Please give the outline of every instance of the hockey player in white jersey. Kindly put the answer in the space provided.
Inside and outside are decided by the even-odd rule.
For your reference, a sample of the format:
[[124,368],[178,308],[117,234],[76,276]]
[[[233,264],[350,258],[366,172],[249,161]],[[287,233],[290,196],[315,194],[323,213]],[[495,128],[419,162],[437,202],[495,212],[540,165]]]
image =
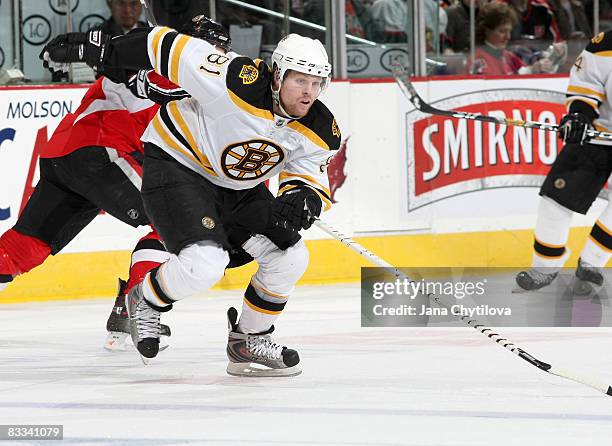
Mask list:
[[[110,40],[91,32],[81,39],[60,37],[47,46],[49,57],[56,62],[84,61],[101,69],[116,66],[135,69],[152,68],[190,93],[192,97],[163,106],[143,136],[145,152],[142,192],[146,210],[172,255],[170,260],[146,276],[144,282],[128,295],[133,338],[141,355],[149,359],[158,353],[161,314],[171,309],[175,301],[207,290],[222,277],[227,266],[255,259],[260,266],[245,291],[240,319],[235,308],[229,308],[228,373],[236,375],[283,376],[300,374],[299,353],[273,341],[270,334],[296,283],[308,266],[308,252],[297,231],[309,228],[322,209],[331,205],[326,168],[333,152],[339,148],[341,135],[333,115],[317,98],[329,85],[331,69],[325,49],[319,41],[292,34],[282,39],[273,53],[271,69],[262,61],[220,51],[212,45],[164,27],[156,27],[145,33],[133,33]],[[279,195],[274,199],[263,182],[279,174]]]
[[[541,198],[536,226],[532,269],[517,274],[516,283],[525,290],[536,290],[548,285],[553,281],[569,256],[569,251],[566,247],[573,212],[585,214],[612,173],[612,141],[600,139],[588,140],[585,130],[592,128],[608,132],[612,130],[612,59],[610,55],[612,48],[612,33],[607,32],[597,35],[579,56],[571,69],[566,104],[569,112],[560,123],[561,133],[565,145],[551,168],[540,191]],[[595,223],[580,256],[575,274],[579,282],[575,290],[584,292],[603,284],[602,268],[606,265],[612,252],[612,199]]]

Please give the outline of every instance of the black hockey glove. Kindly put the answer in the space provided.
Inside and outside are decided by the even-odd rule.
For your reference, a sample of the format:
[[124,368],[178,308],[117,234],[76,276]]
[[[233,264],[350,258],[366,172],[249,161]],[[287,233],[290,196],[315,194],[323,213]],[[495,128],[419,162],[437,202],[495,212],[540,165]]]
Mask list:
[[310,228],[322,210],[322,202],[317,193],[308,187],[299,187],[288,191],[276,198],[272,205],[272,217],[274,225],[297,231]]
[[84,62],[98,72],[102,71],[106,45],[110,38],[99,30],[91,30],[85,33],[69,33],[60,35],[51,40],[42,50],[38,57],[43,61],[43,65],[53,71],[67,71],[67,63],[80,62]]
[[586,133],[591,126],[592,120],[587,116],[581,113],[569,113],[562,118],[559,124],[559,135],[565,144],[569,143],[582,145],[591,138]]
[[142,70],[130,77],[126,85],[137,98],[148,99],[158,104],[163,105],[175,100],[179,100],[191,96],[186,91],[178,87],[167,89],[155,84],[150,81],[148,76],[149,70]]

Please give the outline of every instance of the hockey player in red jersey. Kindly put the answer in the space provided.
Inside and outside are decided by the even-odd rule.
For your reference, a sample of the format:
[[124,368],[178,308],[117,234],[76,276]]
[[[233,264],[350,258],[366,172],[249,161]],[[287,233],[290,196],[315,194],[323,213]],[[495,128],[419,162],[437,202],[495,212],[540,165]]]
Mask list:
[[[109,214],[134,227],[150,224],[140,196],[143,148],[140,140],[142,133],[159,108],[159,104],[187,96],[185,92],[157,73],[143,70],[127,79],[123,72],[116,77],[127,83],[114,82],[107,77],[101,77],[88,89],[76,111],[66,115],[40,153],[40,180],[16,224],[0,237],[0,291],[16,277],[43,263],[46,258],[59,252],[103,210]],[[109,334],[105,347],[109,349],[122,348],[128,329],[124,298],[131,288],[142,280],[146,273],[170,257],[156,232],[153,228],[150,233],[139,240],[132,254],[128,283],[120,281],[119,292],[107,324]],[[187,34],[230,46],[229,35],[219,24],[213,32],[199,28],[196,22],[189,21],[183,30]],[[163,327],[163,333],[169,334],[167,327]]]
[[[133,227],[149,224],[140,196],[142,169],[142,146],[140,136],[160,106],[149,100],[138,98],[132,94],[126,85],[113,82],[102,76],[88,89],[76,111],[65,116],[40,153],[40,179],[33,193],[14,226],[0,237],[0,288],[4,288],[16,277],[43,263],[46,258],[59,252],[103,210]],[[120,296],[141,280],[149,269],[163,262],[169,256],[153,229],[135,247],[127,285],[121,285]],[[118,319],[110,317],[108,326],[110,332],[122,332]],[[124,335],[116,335],[106,344],[110,347],[120,345]],[[168,83],[163,77],[154,74],[155,80]]]

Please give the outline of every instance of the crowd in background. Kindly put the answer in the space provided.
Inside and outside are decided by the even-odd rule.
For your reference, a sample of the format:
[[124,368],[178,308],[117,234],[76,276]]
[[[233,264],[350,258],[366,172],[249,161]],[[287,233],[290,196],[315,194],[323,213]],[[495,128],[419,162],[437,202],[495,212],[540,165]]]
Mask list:
[[[593,36],[594,17],[596,0],[419,0],[424,12],[427,54],[433,68],[430,74],[514,75],[519,74],[568,72],[579,53]],[[273,47],[287,32],[294,32],[326,42],[325,0],[260,0],[243,0],[238,4],[224,0],[216,0],[214,13],[218,21],[230,29],[236,50],[253,57],[266,57],[266,47]],[[412,37],[413,0],[344,0],[348,45],[365,45],[364,40],[410,51],[409,41]],[[150,0],[158,23],[178,29],[192,17],[198,14],[210,15],[211,0]],[[111,35],[122,34],[138,26],[146,26],[140,0],[98,0],[108,5],[110,15],[107,21],[94,25]],[[599,31],[606,31],[612,23],[612,0],[598,0]],[[240,45],[239,32],[253,50],[252,54]],[[292,20],[288,26],[281,13],[288,12]],[[257,29],[259,34],[249,34],[245,29]],[[475,22],[471,23],[472,5]],[[366,71],[361,76],[372,75]]]
[[[474,74],[501,75],[560,72],[569,70],[574,59],[593,36],[593,0],[423,0],[428,52],[441,60],[454,60],[445,74]],[[404,0],[345,0],[347,34],[379,43],[408,43],[408,36],[411,2]],[[264,37],[276,42],[282,35],[281,22],[262,15],[258,16],[251,11],[241,11],[219,2],[219,18],[225,23],[264,23]],[[324,0],[291,0],[291,16],[316,24],[324,25]],[[324,40],[324,34],[307,26],[292,25],[291,31]],[[471,55],[470,24],[470,7],[472,3],[475,8],[475,54]],[[612,0],[601,0],[600,5],[600,19],[612,18]],[[276,11],[282,10],[282,1],[276,0],[248,1]]]
[[[444,74],[469,74],[506,75],[568,71],[574,59],[593,35],[593,0],[423,0],[428,52],[445,60],[454,59],[453,71]],[[346,8],[347,33],[381,43],[402,43],[408,41],[410,3],[405,0],[345,0]],[[324,0],[292,0],[292,14],[318,23],[322,23],[322,17],[316,17],[311,11],[322,13],[322,8],[312,6]],[[475,6],[475,54],[471,55],[470,24],[470,5]],[[612,18],[612,1],[605,0],[600,2],[600,18]]]
[[[574,58],[592,36],[593,11],[593,0],[424,0],[428,52],[448,59],[448,55],[461,55],[460,64],[455,63],[455,72],[465,74],[509,75],[514,74],[547,73],[568,70]],[[404,0],[346,0],[347,10],[347,31],[380,43],[408,42],[408,2]],[[471,55],[470,18],[470,8],[473,4],[475,11],[475,54]],[[611,1],[602,1],[600,5],[600,17],[610,17],[612,13]],[[310,3],[298,0],[297,3]]]

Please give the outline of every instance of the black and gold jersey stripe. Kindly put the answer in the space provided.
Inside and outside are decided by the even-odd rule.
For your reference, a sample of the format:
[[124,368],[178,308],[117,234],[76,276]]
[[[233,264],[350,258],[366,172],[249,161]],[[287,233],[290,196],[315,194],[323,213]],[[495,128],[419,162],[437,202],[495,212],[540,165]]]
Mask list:
[[326,150],[338,150],[341,143],[341,132],[331,111],[319,100],[315,100],[307,115],[299,120],[290,122],[289,126],[305,136],[318,146]]
[[260,60],[253,60],[247,57],[237,57],[231,61],[228,67],[226,81],[229,96],[238,107],[246,111],[252,115],[271,120],[273,120],[273,104],[270,86],[272,80],[271,76],[271,72],[268,66]]
[[600,32],[597,36],[593,37],[587,46],[585,51],[605,57],[612,57],[612,32]]
[[[208,158],[197,148],[197,144],[193,135],[189,129],[175,102],[171,102],[167,105],[159,108],[159,112],[156,118],[160,117],[158,122],[153,124],[157,132],[168,145],[175,150],[185,155],[194,162],[203,167],[206,172],[214,176],[217,176]],[[181,132],[177,128],[170,116],[170,114],[179,125]],[[173,137],[174,141],[170,138],[169,134]],[[160,120],[164,126],[160,126]]]
[[151,41],[151,48],[154,55],[154,67],[156,71],[173,82],[179,85],[179,63],[182,51],[191,37],[179,33],[166,27],[162,27],[156,31]]

